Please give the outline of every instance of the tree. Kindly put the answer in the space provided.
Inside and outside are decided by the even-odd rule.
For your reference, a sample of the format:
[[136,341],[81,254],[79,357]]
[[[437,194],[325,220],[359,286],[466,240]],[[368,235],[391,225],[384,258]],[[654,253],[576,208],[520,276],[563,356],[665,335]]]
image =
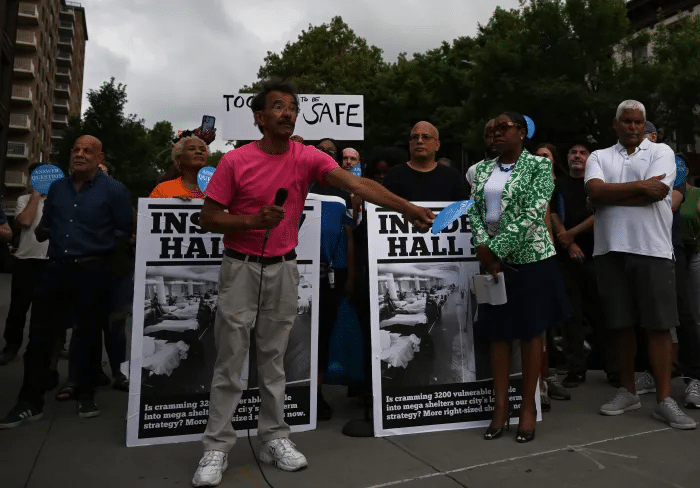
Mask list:
[[[174,136],[171,123],[165,121],[157,122],[151,130],[146,127],[143,121],[134,114],[124,115],[124,107],[127,101],[126,85],[116,82],[112,77],[109,82],[104,82],[98,90],[89,90],[87,96],[89,105],[83,118],[72,117],[59,149],[59,161],[67,171],[71,147],[79,135],[93,135],[102,141],[105,159],[115,167],[114,177],[124,183],[131,192],[134,199],[147,196],[155,185],[156,175],[170,165],[169,150]],[[162,158],[161,154],[169,154]]]
[[651,37],[652,53],[649,66],[645,71],[647,82],[647,88],[651,87],[658,103],[656,123],[664,126],[666,136],[675,140],[680,150],[684,150],[687,145],[695,146],[695,139],[700,133],[700,71],[700,17],[685,16],[673,28],[661,23]]
[[[338,15],[328,23],[316,27],[309,25],[308,30],[301,32],[297,41],[287,44],[280,54],[268,52],[258,73],[259,80],[274,76],[292,79],[300,93],[335,94],[349,94],[360,93],[386,65],[382,59],[382,50],[377,47],[368,45],[365,39],[357,36]],[[256,89],[258,85],[254,83],[253,87],[245,87],[248,91]]]
[[480,140],[485,122],[504,110],[516,110],[530,116],[537,124],[537,140],[571,144],[582,137],[591,137],[603,145],[612,142],[614,137],[610,129],[615,107],[624,98],[621,90],[619,74],[614,56],[614,48],[627,36],[628,26],[625,0],[531,0],[519,10],[504,11],[498,8],[487,25],[480,27],[476,42],[479,47],[474,54],[473,87],[466,112],[472,122],[470,131],[472,144]]

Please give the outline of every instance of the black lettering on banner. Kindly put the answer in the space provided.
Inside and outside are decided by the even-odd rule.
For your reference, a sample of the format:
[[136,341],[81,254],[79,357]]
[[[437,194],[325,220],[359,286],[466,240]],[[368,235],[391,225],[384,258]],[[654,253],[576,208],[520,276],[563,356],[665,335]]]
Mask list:
[[187,228],[187,223],[188,213],[184,212],[177,213],[179,214],[171,213],[164,213],[165,221],[165,228],[163,233],[167,234],[171,234],[175,233],[184,234]]
[[329,105],[326,103],[324,103],[318,121],[319,123],[323,121],[323,117],[326,113],[327,114],[329,118],[331,123],[333,123],[333,119],[331,111]]
[[154,212],[150,215],[152,215],[152,226],[153,224],[151,231],[152,234],[160,234],[162,233],[161,226],[160,228],[162,213],[160,212]]
[[342,108],[347,104],[343,103],[336,103],[335,105],[336,111],[335,109],[336,117],[336,125],[340,125],[341,119],[341,115],[346,112]]
[[391,213],[389,217],[391,225],[391,233],[408,233],[409,231],[410,225],[406,218],[403,215],[392,214]]
[[350,121],[351,117],[357,117],[359,114],[356,112],[352,112],[353,107],[354,108],[358,108],[361,106],[358,104],[349,104],[348,107],[347,115],[346,120],[346,125],[349,127],[362,127],[362,123],[352,122]]
[[387,234],[390,232],[387,228],[387,223],[388,215],[384,214],[378,214],[380,225],[379,234]]
[[180,259],[183,257],[182,252],[182,245],[184,238],[180,237],[175,237],[171,238],[165,237],[161,237],[161,252],[159,258],[162,259],[168,259],[173,258]]
[[[208,420],[209,410],[209,393],[200,393],[156,398],[142,397],[139,427],[139,439],[167,436],[188,435],[198,435],[204,432]],[[293,425],[301,425],[310,423],[310,386],[305,386],[286,387],[284,411],[286,424]],[[260,409],[260,398],[256,390],[245,390],[232,419],[233,427],[239,431],[257,428],[257,420]]]
[[391,257],[401,256],[403,257],[408,256],[407,247],[407,237],[389,237],[389,251],[388,256]]
[[237,108],[242,108],[245,104],[245,99],[241,96],[236,96],[236,98],[234,100],[234,107]]
[[236,97],[233,95],[223,95],[223,99],[224,97],[226,100],[226,111],[229,112],[230,110],[229,99]]
[[210,257],[207,251],[203,238],[199,237],[192,237],[189,244],[188,248],[184,256],[185,259],[191,259],[195,258],[206,259]]
[[207,231],[202,229],[200,226],[199,222],[200,212],[196,212],[191,214],[190,215],[190,221],[193,225],[192,224],[189,228],[189,232],[192,233],[205,234],[209,232]]
[[303,117],[305,122],[310,125],[314,125],[319,122],[319,114],[317,113],[317,109],[318,107],[324,105],[320,103],[314,103],[311,107],[311,111],[315,116],[314,120],[310,120],[306,118],[306,114],[304,112]]
[[[386,387],[382,389],[383,398],[382,405],[383,416],[382,421],[384,430],[438,424],[447,424],[490,420],[493,411],[495,399],[491,387],[491,380],[477,382],[408,387]],[[511,379],[509,390],[509,403],[517,416],[522,400],[522,378]]]

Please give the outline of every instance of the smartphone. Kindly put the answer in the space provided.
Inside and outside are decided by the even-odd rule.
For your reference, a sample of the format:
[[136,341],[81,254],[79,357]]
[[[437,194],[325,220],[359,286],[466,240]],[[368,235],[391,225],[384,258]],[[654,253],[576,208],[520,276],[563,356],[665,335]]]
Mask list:
[[203,134],[210,130],[214,128],[215,122],[215,116],[205,115],[202,118],[201,130]]

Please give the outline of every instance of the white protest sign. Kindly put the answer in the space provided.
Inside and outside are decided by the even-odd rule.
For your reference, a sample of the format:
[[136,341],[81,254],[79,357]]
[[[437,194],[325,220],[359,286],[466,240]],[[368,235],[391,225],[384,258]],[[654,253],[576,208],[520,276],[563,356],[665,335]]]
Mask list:
[[[298,96],[300,108],[294,133],[308,140],[315,141],[327,137],[339,140],[364,140],[364,108],[362,95],[325,95],[303,94]],[[253,113],[250,107],[255,94],[241,93],[223,95],[224,107],[221,127],[223,140],[257,140],[261,138],[261,134],[258,128],[254,123]]]

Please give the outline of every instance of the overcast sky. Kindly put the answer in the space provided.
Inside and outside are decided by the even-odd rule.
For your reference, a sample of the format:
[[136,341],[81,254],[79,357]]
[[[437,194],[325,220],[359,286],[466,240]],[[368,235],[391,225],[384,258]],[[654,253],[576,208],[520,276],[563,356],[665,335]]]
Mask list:
[[[281,52],[287,42],[294,42],[303,29],[329,22],[333,16],[340,15],[355,33],[383,50],[385,61],[395,62],[399,53],[421,53],[439,46],[443,40],[450,42],[457,37],[475,35],[478,23],[487,23],[497,5],[507,9],[518,7],[518,0],[324,0],[81,0],[85,9],[89,39],[86,48],[84,95],[112,77],[127,85],[128,104],[127,111],[145,119],[148,128],[161,119],[171,121],[175,129],[191,129],[199,125],[203,113],[219,116],[224,107],[223,93],[236,93],[242,86],[253,82],[267,52]],[[223,144],[217,141],[212,148],[222,150]],[[83,109],[88,105],[84,98]]]

